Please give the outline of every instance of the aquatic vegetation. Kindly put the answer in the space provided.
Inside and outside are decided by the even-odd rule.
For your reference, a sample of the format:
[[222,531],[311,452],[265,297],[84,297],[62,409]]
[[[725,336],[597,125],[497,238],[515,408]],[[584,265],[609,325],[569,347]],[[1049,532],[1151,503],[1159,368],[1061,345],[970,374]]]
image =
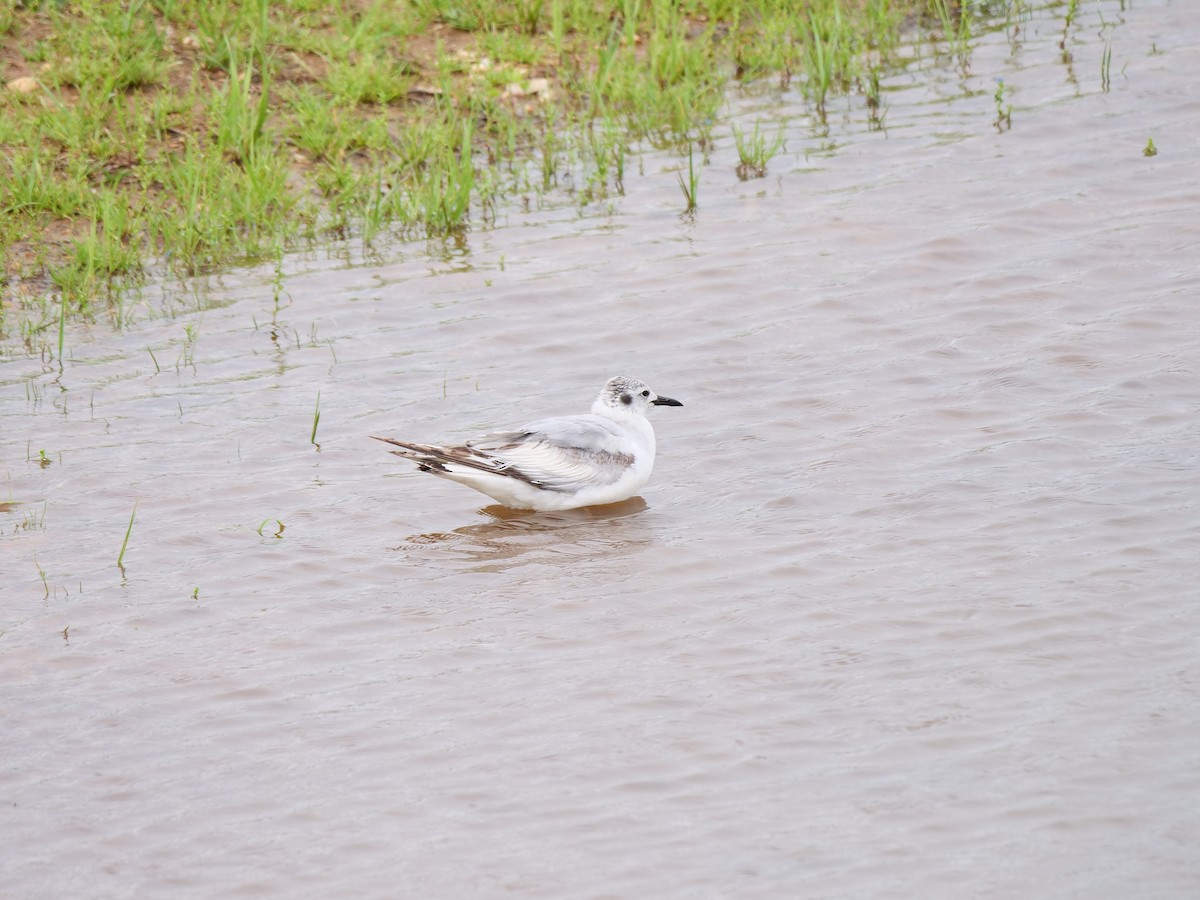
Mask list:
[[784,146],[784,134],[781,127],[771,140],[761,131],[759,122],[755,122],[752,131],[747,135],[743,129],[733,125],[732,131],[739,158],[737,173],[741,180],[765,177],[767,164]]
[[[50,588],[49,586],[46,572],[40,564],[35,555],[34,560],[34,564],[38,572],[39,576],[44,588],[44,595],[43,599],[48,599],[50,595]],[[64,627],[64,638],[66,635],[66,630]]]
[[68,296],[66,292],[61,292],[59,300],[58,338],[57,343],[58,359],[61,365],[64,355],[65,328],[68,312]]
[[[30,507],[24,510],[20,521],[15,523],[12,531],[14,535],[24,531],[45,531],[45,518],[48,505],[48,501],[43,501],[41,507]],[[7,512],[19,504],[10,502],[0,503],[0,511]],[[49,465],[49,460],[44,464]]]
[[697,210],[697,202],[699,175],[695,168],[693,148],[689,144],[687,156],[687,170],[686,179],[682,171],[677,173],[678,182],[686,200],[684,215],[690,215]]
[[1067,48],[1067,42],[1078,11],[1078,0],[1068,0],[1067,8],[1064,17],[1064,22],[1062,36],[1059,41],[1059,45],[1062,55],[1062,59],[1064,63],[1069,63],[1073,60],[1073,56]]
[[1152,157],[1157,155],[1158,151],[1153,139],[1154,138],[1149,138],[1146,145],[1143,150],[1143,155],[1146,157]]
[[1060,48],[1064,48],[1068,33],[1074,22],[1076,16],[1078,12],[1079,0],[1068,0],[1067,7],[1064,18],[1063,38],[1060,42]]
[[1110,72],[1111,68],[1112,52],[1112,38],[1106,36],[1104,48],[1101,60],[1101,90],[1106,93],[1110,90],[1111,84]]
[[1003,79],[997,79],[997,88],[993,96],[997,115],[993,123],[999,132],[1011,128],[1011,121],[1012,105],[1006,102],[1006,85]]
[[135,501],[124,538],[120,549],[116,563],[117,567],[124,572],[123,560],[125,556],[136,517],[137,502]]
[[865,45],[858,21],[847,14],[840,0],[824,0],[810,7],[808,14],[809,30],[801,37],[804,44],[807,78],[805,82],[806,91],[816,104],[818,115],[824,119],[826,99],[831,93],[848,90],[857,77],[859,56]]
[[264,536],[264,530],[269,522],[274,522],[277,527],[272,537],[281,539],[286,526],[279,518],[269,517],[262,521],[256,530],[260,536]]
[[194,351],[199,334],[199,325],[195,322],[188,322],[184,327],[184,339],[182,343],[180,355],[176,363],[177,372],[184,368],[191,368],[195,371]]
[[972,15],[970,3],[956,2],[952,0],[929,0],[929,6],[941,27],[942,36],[958,64],[960,72],[965,75],[969,72],[970,62],[970,42],[972,34]]
[[315,440],[320,418],[320,390],[317,394],[313,419],[312,428],[310,436],[310,442],[319,449],[319,445]]

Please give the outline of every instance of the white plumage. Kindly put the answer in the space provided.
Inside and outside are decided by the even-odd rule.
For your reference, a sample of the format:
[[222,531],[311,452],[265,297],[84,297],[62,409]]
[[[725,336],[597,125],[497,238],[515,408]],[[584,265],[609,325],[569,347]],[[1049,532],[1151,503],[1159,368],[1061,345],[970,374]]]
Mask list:
[[593,404],[590,414],[542,419],[515,430],[490,434],[459,445],[444,446],[413,443],[385,437],[372,437],[400,448],[393,453],[416,462],[421,470],[468,486],[511,508],[550,511],[613,503],[632,497],[649,481],[657,449],[653,429],[645,415],[653,405],[682,406],[679,401],[657,395],[638,379],[617,376],[608,381]]

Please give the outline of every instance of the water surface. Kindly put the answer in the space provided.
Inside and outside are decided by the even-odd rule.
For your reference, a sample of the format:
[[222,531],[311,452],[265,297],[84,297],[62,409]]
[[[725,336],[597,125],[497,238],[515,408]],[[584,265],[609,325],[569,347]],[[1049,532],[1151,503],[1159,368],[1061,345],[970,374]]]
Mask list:
[[[676,158],[645,151],[622,199],[581,210],[570,202],[522,212],[450,249],[400,245],[375,257],[315,253],[289,261],[277,303],[272,271],[231,272],[191,298],[168,285],[130,304],[131,326],[71,329],[64,369],[12,351],[0,359],[0,786],[0,879],[7,897],[712,897],[1185,897],[1200,891],[1199,473],[1200,21],[1186,2],[1085,3],[1063,53],[1061,5],[978,41],[968,76],[929,52],[884,83],[884,129],[872,128],[861,98],[833,103],[824,127],[796,91],[761,84],[730,96],[733,121],[782,123],[789,142],[764,179],[741,182],[727,125],[702,173],[698,215],[681,220]],[[416,472],[366,435],[455,440],[545,414],[581,411],[611,374],[632,374],[687,405],[656,412],[660,460],[643,497],[612,510],[496,516],[479,494]],[[993,126],[995,78],[1003,78],[1014,106],[1011,130]],[[1101,56],[1112,40],[1111,90],[1101,89]],[[114,564],[137,503],[123,572]],[[318,449],[309,442],[319,393]]]

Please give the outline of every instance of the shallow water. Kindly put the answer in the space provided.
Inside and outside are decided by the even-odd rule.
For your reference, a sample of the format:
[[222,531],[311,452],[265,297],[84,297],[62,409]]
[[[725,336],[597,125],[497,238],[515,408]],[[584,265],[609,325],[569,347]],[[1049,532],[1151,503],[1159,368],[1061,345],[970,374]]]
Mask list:
[[[931,58],[886,81],[884,131],[870,130],[860,100],[833,104],[825,131],[795,92],[760,86],[731,100],[739,122],[783,122],[789,143],[765,179],[740,183],[727,130],[703,171],[696,220],[681,220],[675,160],[649,153],[610,209],[521,211],[441,257],[411,245],[374,260],[294,259],[276,311],[270,271],[232,273],[202,296],[203,312],[148,295],[126,330],[71,330],[64,370],[12,353],[0,359],[1,780],[0,877],[5,896],[708,897],[1188,897],[1200,890],[1200,662],[1198,658],[1200,293],[1200,17],[1184,2],[1085,3],[1063,61],[1061,7],[979,41],[968,78]],[[656,411],[660,460],[643,498],[609,509],[546,515],[492,515],[472,491],[416,473],[366,435],[451,440],[549,413],[582,411],[606,377],[633,373],[686,406]],[[993,128],[995,77],[1011,88],[1012,130]],[[1112,90],[1100,90],[1104,40],[1113,44]],[[114,564],[137,502],[123,573]],[[308,442],[320,392],[319,450]]]

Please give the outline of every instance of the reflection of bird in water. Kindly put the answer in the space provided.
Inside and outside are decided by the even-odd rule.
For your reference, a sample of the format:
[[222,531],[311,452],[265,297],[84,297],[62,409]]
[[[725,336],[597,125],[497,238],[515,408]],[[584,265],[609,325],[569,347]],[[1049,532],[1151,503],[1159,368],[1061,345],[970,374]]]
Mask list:
[[543,511],[557,511],[614,503],[633,497],[650,479],[656,451],[654,431],[646,415],[652,405],[683,406],[679,401],[657,395],[638,379],[617,376],[608,381],[593,404],[590,414],[542,419],[516,430],[491,434],[453,446],[427,445],[371,436],[402,449],[392,452],[417,462],[420,470],[470,486],[510,508]]
[[[478,571],[499,570],[526,563],[577,567],[580,562],[601,556],[610,559],[628,549],[644,547],[647,537],[645,529],[634,524],[634,518],[648,507],[640,496],[619,503],[572,510],[530,514],[495,505],[482,509],[495,520],[444,531],[410,536],[406,543],[392,549],[431,562],[439,559],[464,561],[478,564]],[[593,523],[618,520],[628,518],[630,522],[619,529],[595,530]]]

